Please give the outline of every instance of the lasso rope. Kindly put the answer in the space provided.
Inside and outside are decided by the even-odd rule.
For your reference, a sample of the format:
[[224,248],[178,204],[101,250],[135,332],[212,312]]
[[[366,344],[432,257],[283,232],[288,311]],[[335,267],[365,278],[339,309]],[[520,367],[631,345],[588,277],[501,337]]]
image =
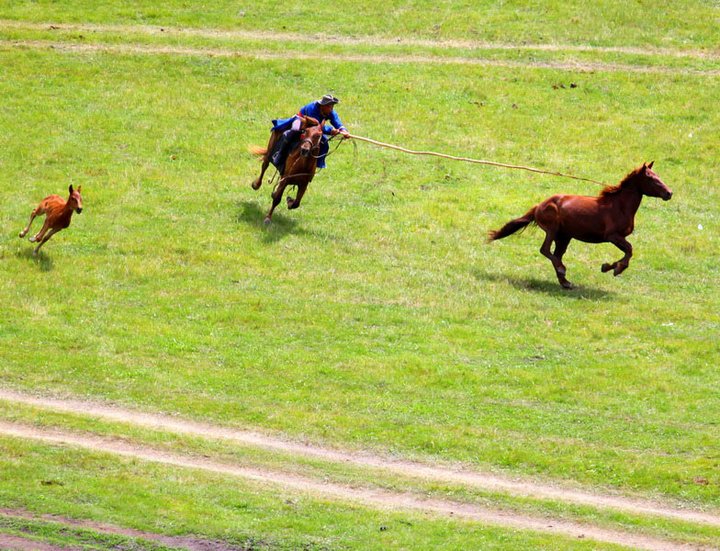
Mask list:
[[531,167],[501,163],[497,162],[450,155],[429,151],[416,151],[364,137],[351,134],[350,137],[356,140],[363,141],[382,147],[396,150],[413,155],[425,155],[460,161],[506,168],[524,170],[536,173],[545,174],[585,181],[605,186],[605,183],[587,178],[575,176],[558,172],[548,171]]

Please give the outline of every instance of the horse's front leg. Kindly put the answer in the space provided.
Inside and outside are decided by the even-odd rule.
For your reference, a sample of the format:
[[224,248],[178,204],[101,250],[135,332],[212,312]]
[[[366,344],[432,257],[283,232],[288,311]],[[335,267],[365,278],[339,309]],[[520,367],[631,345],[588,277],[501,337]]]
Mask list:
[[287,201],[288,209],[292,210],[298,208],[305,193],[309,184],[307,183],[297,185],[297,194],[295,198],[287,196]]
[[282,196],[285,190],[287,184],[281,180],[281,181],[271,195],[272,201],[271,207],[264,220],[265,225],[270,224],[272,216],[274,209],[278,206],[281,201]]
[[[566,269],[561,260],[562,255],[565,251],[570,240],[568,239],[564,243],[564,235],[556,243],[556,254],[552,254],[551,249],[551,245],[555,238],[555,233],[546,231],[546,237],[540,250],[541,254],[542,254],[551,261],[556,272],[556,275],[561,286],[566,289],[572,289],[573,285],[565,278]],[[560,252],[560,258],[556,256],[557,252]]]
[[616,276],[620,275],[628,266],[633,253],[632,245],[622,236],[617,236],[608,240],[626,254],[618,261],[611,264],[604,263],[601,268],[602,273],[613,270],[613,275]]

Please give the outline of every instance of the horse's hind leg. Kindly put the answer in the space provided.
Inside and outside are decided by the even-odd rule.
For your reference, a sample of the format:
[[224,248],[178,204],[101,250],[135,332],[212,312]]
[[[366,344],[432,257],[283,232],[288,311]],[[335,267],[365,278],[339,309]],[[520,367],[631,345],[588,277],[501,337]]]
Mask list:
[[305,193],[309,184],[307,183],[297,185],[297,194],[295,198],[287,197],[287,201],[288,209],[292,210],[298,208]]
[[626,254],[623,258],[611,264],[604,263],[601,268],[602,272],[613,270],[613,275],[616,276],[620,275],[629,265],[630,258],[632,257],[633,252],[632,245],[623,237],[617,237],[609,240],[613,244]]
[[281,181],[271,195],[272,199],[272,203],[271,207],[264,220],[264,222],[266,225],[270,223],[274,209],[278,206],[281,201],[282,196],[285,190],[287,184]]
[[53,235],[59,231],[60,231],[60,229],[52,228],[40,241],[40,242],[34,250],[32,255],[37,255],[39,251],[43,244],[45,244]]
[[19,234],[19,238],[24,238],[27,234],[28,233],[33,222],[35,218],[38,214],[43,214],[39,211],[41,211],[41,207],[36,207],[32,212],[29,221],[27,225]]
[[28,239],[31,242],[38,242],[42,240],[50,227],[50,221],[48,216],[46,214],[46,218],[42,227],[38,233],[34,236]]
[[562,233],[558,233],[555,237],[555,248],[553,252],[554,256],[556,257],[563,267],[562,259],[566,251],[571,240],[571,238],[566,235]]
[[269,165],[271,155],[279,134],[278,132],[272,132],[268,143],[267,150],[263,157],[261,171],[260,176],[256,180],[252,182],[251,186],[254,190],[258,190],[261,186],[264,175]]
[[[552,232],[546,231],[546,237],[541,247],[540,252],[551,261],[556,272],[556,275],[561,286],[566,289],[570,289],[574,287],[565,277],[566,269],[561,260],[561,258],[567,248],[570,240],[563,235],[556,239],[556,235]],[[551,245],[554,240],[556,242],[555,255],[551,251]]]

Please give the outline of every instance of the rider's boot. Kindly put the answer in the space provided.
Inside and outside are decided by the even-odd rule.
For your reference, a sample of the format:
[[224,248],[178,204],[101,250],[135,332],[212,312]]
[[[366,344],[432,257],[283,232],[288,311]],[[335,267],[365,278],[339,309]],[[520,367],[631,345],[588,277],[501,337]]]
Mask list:
[[286,130],[280,137],[274,153],[273,154],[270,159],[273,165],[282,173],[284,170],[285,161],[299,132],[291,130]]

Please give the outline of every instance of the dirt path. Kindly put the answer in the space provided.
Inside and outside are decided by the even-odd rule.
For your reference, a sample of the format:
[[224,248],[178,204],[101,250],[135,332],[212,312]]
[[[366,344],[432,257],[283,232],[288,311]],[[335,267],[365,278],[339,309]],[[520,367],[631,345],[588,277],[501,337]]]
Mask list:
[[252,431],[234,429],[186,420],[168,415],[146,413],[133,410],[83,401],[32,396],[14,391],[0,389],[0,400],[68,413],[86,415],[106,420],[120,422],[153,429],[205,438],[228,440],[244,445],[299,456],[352,465],[357,467],[379,469],[402,476],[462,485],[488,491],[497,491],[517,496],[551,500],[617,510],[632,514],[649,515],[716,526],[720,526],[720,514],[689,510],[657,502],[591,492],[580,489],[540,483],[532,480],[515,479],[495,474],[409,461],[354,451],[333,449],[296,442]]
[[53,545],[34,540],[29,538],[25,538],[18,536],[0,533],[0,549],[4,551],[80,551],[80,548],[76,547],[69,547]]
[[672,541],[577,523],[533,516],[440,499],[425,499],[409,493],[392,492],[387,490],[350,487],[289,474],[212,461],[208,459],[156,450],[148,446],[132,445],[114,440],[53,430],[43,430],[25,425],[0,421],[0,435],[34,440],[57,445],[78,447],[97,452],[103,452],[146,461],[221,474],[332,499],[359,504],[376,509],[411,511],[473,521],[510,528],[543,532],[577,538],[584,538],[646,550],[666,551],[676,549],[699,549],[699,547]]
[[421,47],[441,49],[493,50],[616,53],[634,55],[705,59],[720,59],[720,50],[713,51],[648,47],[605,47],[586,45],[560,44],[532,44],[494,43],[481,41],[441,39],[437,40],[413,38],[389,38],[378,36],[335,36],[281,32],[242,30],[226,30],[203,28],[187,28],[160,26],[76,23],[56,23],[48,22],[38,23],[7,20],[0,20],[0,28],[41,31],[52,30],[93,33],[137,34],[156,36],[182,36],[217,39],[227,39],[284,42],[332,45],[397,47],[402,46]]
[[645,66],[614,63],[567,61],[523,61],[497,60],[467,57],[411,55],[371,54],[337,54],[326,52],[310,53],[295,51],[276,52],[225,48],[208,48],[137,44],[93,44],[39,40],[0,40],[0,48],[5,47],[41,49],[51,49],[62,52],[127,54],[132,55],[174,55],[216,57],[231,57],[264,60],[283,60],[287,59],[366,63],[457,65],[470,65],[490,67],[548,69],[582,72],[615,72],[676,75],[720,76],[720,69],[701,70],[658,66]]
[[[116,535],[155,542],[168,547],[183,549],[190,551],[244,551],[247,547],[232,545],[221,541],[204,539],[191,536],[172,536],[154,533],[88,520],[76,519],[55,515],[36,515],[24,510],[19,510],[0,508],[0,517],[39,522],[49,522],[70,529],[74,528],[88,530],[98,533]],[[76,549],[76,547],[60,547],[39,543],[33,540],[7,534],[0,534],[0,549],[20,549],[49,549],[53,550],[62,549]],[[4,544],[3,538],[14,539],[18,547],[10,547],[11,540]]]

